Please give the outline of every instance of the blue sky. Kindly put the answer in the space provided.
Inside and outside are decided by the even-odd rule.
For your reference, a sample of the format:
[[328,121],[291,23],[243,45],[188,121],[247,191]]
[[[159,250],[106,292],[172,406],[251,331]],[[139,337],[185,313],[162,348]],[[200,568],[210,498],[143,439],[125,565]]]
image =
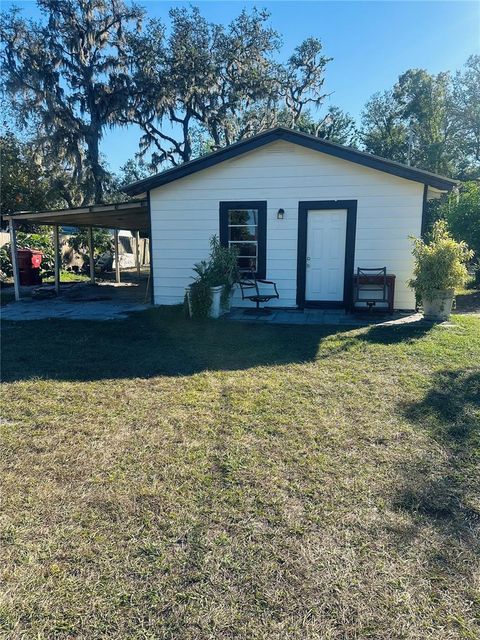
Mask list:
[[[270,23],[283,37],[282,58],[287,58],[295,46],[308,36],[318,37],[323,43],[325,55],[335,58],[327,67],[325,89],[333,93],[326,104],[335,104],[359,118],[363,105],[373,93],[391,87],[400,73],[409,68],[423,68],[433,73],[458,69],[469,55],[480,52],[480,2],[428,1],[424,2],[406,1],[302,1],[280,0],[273,2],[239,2],[235,0],[192,2],[162,2],[154,0],[138,0],[138,4],[145,6],[149,15],[167,20],[170,6],[196,4],[208,20],[227,23],[245,7],[267,8],[271,13]],[[111,169],[116,170],[136,153],[139,133],[133,128],[129,130],[114,130],[107,132],[102,143],[102,150],[108,159]],[[39,14],[33,1],[4,2],[3,9],[13,4],[22,8],[28,17],[35,17]]]

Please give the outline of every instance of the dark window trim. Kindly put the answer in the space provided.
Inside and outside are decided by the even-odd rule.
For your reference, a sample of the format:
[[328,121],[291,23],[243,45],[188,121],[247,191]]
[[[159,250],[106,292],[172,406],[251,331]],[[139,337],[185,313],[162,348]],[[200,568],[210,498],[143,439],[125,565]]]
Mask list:
[[266,256],[267,234],[267,201],[222,201],[219,206],[219,231],[220,243],[224,246],[228,246],[228,210],[237,208],[254,209],[258,209],[258,245],[257,268],[256,277],[261,278],[266,278]]
[[[352,308],[352,279],[354,267],[357,210],[357,200],[339,200],[337,201],[315,201],[299,202],[298,219],[297,275],[297,305],[302,308],[310,306],[329,308]],[[306,264],[308,221],[308,210],[328,210],[347,209],[346,241],[343,300],[339,302],[325,301],[309,301],[305,299],[306,285]]]

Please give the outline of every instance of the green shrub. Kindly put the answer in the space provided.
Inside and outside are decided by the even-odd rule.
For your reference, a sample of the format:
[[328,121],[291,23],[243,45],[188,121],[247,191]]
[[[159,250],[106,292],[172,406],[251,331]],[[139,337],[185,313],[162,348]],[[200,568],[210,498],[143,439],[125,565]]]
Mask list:
[[414,276],[408,283],[410,287],[414,289],[418,300],[429,299],[435,290],[453,290],[465,284],[468,278],[466,263],[473,257],[473,251],[470,250],[465,242],[458,242],[450,235],[446,221],[438,220],[433,226],[431,233],[426,241],[413,237],[413,254],[415,259]]
[[[93,237],[94,255],[98,256],[110,251],[113,251],[113,243],[112,234],[108,229],[98,228],[93,228]],[[89,253],[88,242],[88,228],[84,227],[80,227],[68,237],[68,245],[76,251],[84,255]]]
[[229,300],[234,284],[239,280],[238,263],[238,254],[235,248],[222,246],[215,234],[210,241],[210,254],[208,259],[195,264],[193,269],[196,274],[195,280],[190,287],[190,301],[192,316],[197,317],[207,317],[212,302],[211,287],[222,286],[221,304],[223,309],[227,309]]
[[210,286],[205,281],[197,280],[190,287],[190,310],[192,317],[201,318],[206,318],[212,303],[212,296]]

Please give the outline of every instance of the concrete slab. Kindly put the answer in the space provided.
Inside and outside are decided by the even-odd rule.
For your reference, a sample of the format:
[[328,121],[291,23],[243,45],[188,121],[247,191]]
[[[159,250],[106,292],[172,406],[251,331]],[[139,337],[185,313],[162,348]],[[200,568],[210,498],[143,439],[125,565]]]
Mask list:
[[19,302],[12,302],[1,308],[1,319],[8,321],[41,320],[55,318],[79,320],[118,320],[127,318],[129,313],[146,309],[151,305],[143,303],[145,296],[145,280],[136,283],[128,282],[119,284],[113,283],[104,283],[93,285],[86,283],[70,283],[61,287],[60,295],[54,298],[36,299],[29,297],[22,298]]
[[78,320],[115,320],[127,318],[129,313],[146,309],[150,306],[124,303],[117,304],[106,301],[89,302],[81,305],[76,302],[50,299],[35,301],[21,301],[9,304],[2,308],[1,313],[2,320],[11,321],[30,321],[56,318]]
[[391,315],[360,315],[347,313],[343,310],[313,309],[300,310],[296,309],[279,309],[274,311],[269,315],[258,315],[246,314],[242,308],[235,308],[223,318],[230,320],[247,322],[277,324],[308,325],[328,325],[348,327],[363,327],[372,325],[387,326],[416,323],[424,320],[422,313],[398,313]]

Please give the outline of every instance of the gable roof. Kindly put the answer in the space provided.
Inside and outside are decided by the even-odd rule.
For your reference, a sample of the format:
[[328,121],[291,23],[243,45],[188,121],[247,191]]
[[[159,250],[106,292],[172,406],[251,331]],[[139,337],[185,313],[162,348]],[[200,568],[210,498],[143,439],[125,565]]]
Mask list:
[[371,154],[363,152],[304,133],[284,127],[276,127],[230,145],[219,150],[149,177],[124,186],[123,191],[129,195],[133,196],[169,183],[220,163],[278,140],[283,140],[345,160],[400,177],[434,187],[441,190],[450,190],[456,185],[458,181],[409,166]]

